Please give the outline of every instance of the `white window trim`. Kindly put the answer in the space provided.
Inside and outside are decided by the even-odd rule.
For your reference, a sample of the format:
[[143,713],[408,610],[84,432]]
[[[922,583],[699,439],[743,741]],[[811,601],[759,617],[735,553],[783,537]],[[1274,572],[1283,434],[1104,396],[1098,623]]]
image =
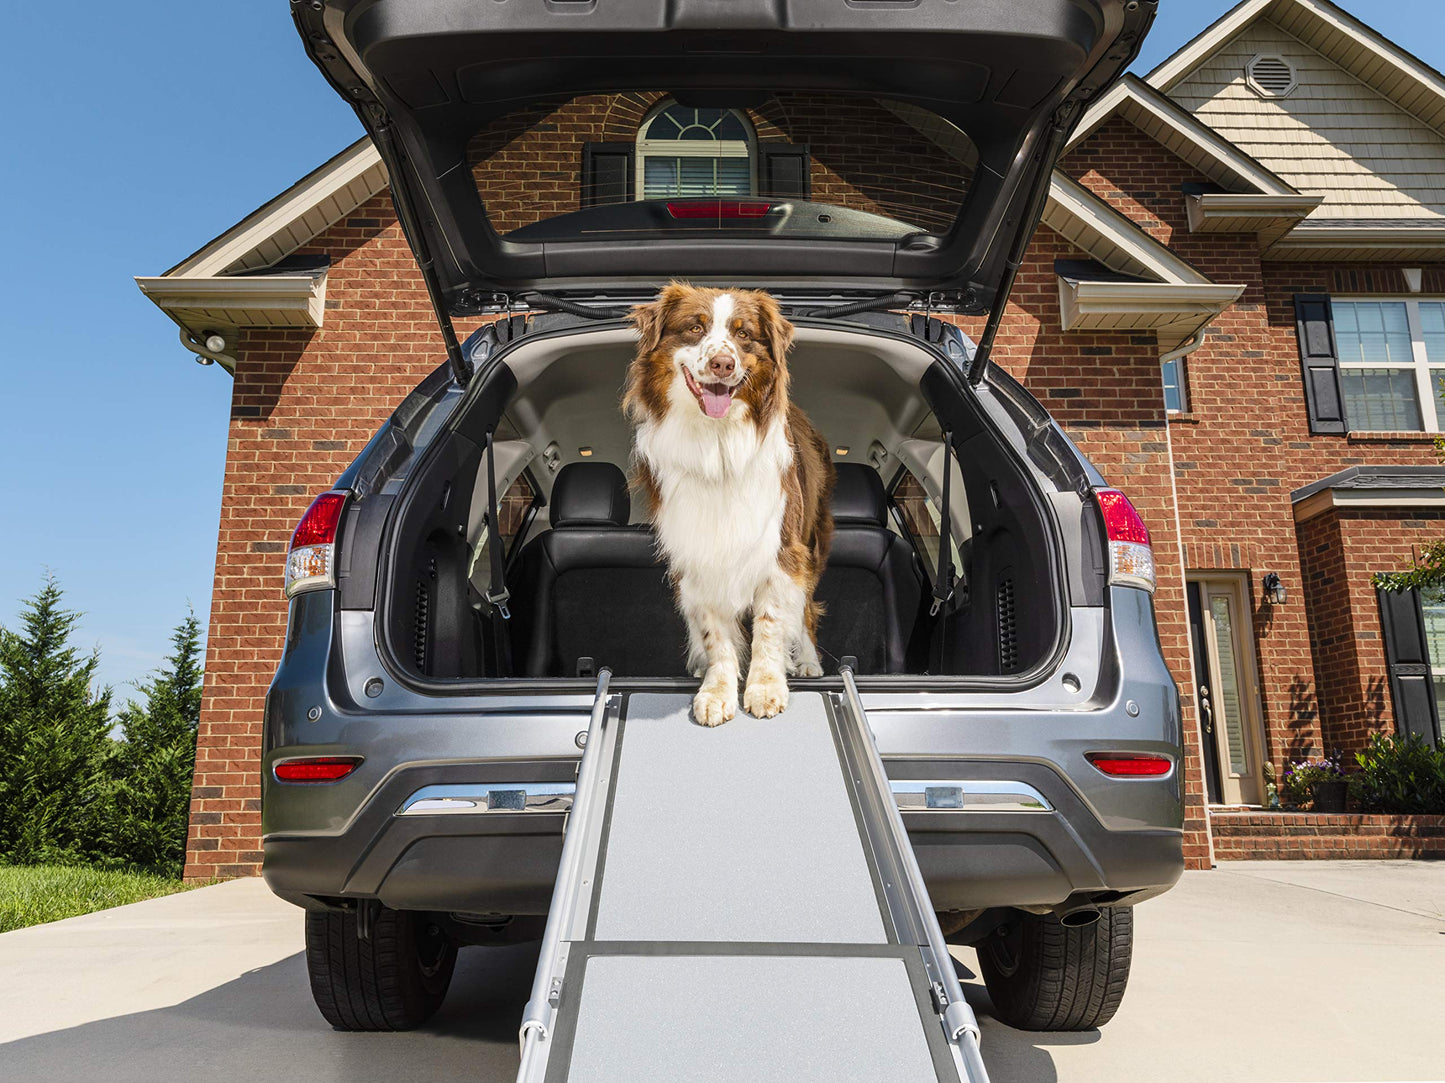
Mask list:
[[[754,132],[754,138],[745,140],[667,140],[638,138],[635,143],[634,177],[635,181],[634,199],[645,199],[645,159],[650,156],[745,158],[749,161],[749,194],[757,192],[757,157],[755,150],[755,132],[747,116],[740,110],[727,110],[737,115],[749,132]],[[656,117],[675,104],[670,98],[659,103],[646,114],[638,127],[639,132],[645,132]]]
[[[1345,361],[1342,357],[1338,362],[1341,369],[1369,369],[1409,367],[1414,371],[1419,409],[1423,427],[1420,431],[1434,434],[1442,431],[1440,418],[1437,413],[1435,389],[1431,375],[1431,366],[1445,371],[1445,357],[1431,362],[1427,355],[1419,309],[1419,303],[1445,303],[1445,296],[1354,294],[1348,295],[1331,295],[1331,304],[1364,302],[1369,303],[1399,303],[1405,306],[1411,342],[1411,365],[1383,365],[1377,362]],[[1350,424],[1349,432],[1368,433],[1387,430],[1359,429]],[[1336,347],[1338,351],[1338,337],[1336,333]]]

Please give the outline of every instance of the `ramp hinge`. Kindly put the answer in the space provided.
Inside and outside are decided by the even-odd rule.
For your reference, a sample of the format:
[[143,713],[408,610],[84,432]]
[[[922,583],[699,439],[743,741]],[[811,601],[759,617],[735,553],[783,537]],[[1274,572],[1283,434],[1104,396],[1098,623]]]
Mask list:
[[949,1005],[949,1001],[942,983],[938,981],[931,983],[931,989],[930,989],[934,1011],[940,1015],[944,1015]]
[[550,1006],[554,1008],[558,1007],[560,1000],[563,983],[562,977],[553,977],[547,996],[547,1001]]

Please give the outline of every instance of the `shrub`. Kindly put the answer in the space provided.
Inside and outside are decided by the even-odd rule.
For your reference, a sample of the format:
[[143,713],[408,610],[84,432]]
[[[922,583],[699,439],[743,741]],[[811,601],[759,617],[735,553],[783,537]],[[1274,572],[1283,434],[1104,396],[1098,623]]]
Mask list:
[[1405,737],[1375,733],[1364,750],[1355,755],[1360,770],[1351,779],[1352,793],[1359,808],[1365,812],[1445,814],[1445,753],[1428,746],[1417,733]]
[[1286,768],[1279,794],[1288,807],[1303,808],[1313,803],[1312,787],[1317,783],[1342,779],[1344,774],[1341,764],[1341,755],[1338,751],[1331,756],[1295,761]]

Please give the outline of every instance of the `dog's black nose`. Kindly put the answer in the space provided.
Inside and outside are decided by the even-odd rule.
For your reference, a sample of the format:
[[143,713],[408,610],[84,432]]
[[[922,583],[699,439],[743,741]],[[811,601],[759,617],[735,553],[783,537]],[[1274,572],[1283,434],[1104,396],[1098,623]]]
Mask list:
[[713,356],[708,363],[709,370],[711,374],[721,379],[731,376],[735,369],[735,361],[730,355],[724,352]]

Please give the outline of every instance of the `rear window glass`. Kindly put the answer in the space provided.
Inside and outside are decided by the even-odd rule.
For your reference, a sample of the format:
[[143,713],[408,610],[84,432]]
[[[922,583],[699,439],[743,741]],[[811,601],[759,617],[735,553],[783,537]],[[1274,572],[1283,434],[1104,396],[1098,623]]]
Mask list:
[[829,93],[782,92],[755,103],[733,106],[680,101],[664,92],[624,92],[534,102],[500,117],[474,136],[467,147],[471,171],[493,228],[513,240],[605,239],[605,234],[662,235],[724,231],[754,236],[892,239],[917,233],[945,231],[959,215],[976,159],[975,147],[960,129],[921,107],[894,101]]

